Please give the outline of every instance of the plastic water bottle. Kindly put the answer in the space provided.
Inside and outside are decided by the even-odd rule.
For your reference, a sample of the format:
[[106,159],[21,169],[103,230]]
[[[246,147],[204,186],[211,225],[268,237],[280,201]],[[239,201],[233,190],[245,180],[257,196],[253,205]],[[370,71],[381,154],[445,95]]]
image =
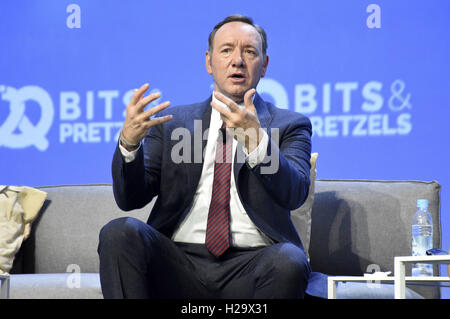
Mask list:
[[[417,202],[417,210],[413,217],[412,222],[412,256],[425,256],[428,249],[432,249],[433,243],[433,229],[432,218],[428,210],[428,201],[420,198]],[[412,271],[412,276],[433,276],[433,266],[430,264],[417,263],[413,264]]]

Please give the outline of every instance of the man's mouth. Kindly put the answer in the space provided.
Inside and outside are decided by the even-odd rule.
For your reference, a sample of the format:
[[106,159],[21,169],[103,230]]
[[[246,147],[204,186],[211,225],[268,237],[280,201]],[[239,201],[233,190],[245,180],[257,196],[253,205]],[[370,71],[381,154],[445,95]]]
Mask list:
[[245,74],[241,73],[232,73],[229,77],[233,83],[244,83],[246,79],[246,78]]

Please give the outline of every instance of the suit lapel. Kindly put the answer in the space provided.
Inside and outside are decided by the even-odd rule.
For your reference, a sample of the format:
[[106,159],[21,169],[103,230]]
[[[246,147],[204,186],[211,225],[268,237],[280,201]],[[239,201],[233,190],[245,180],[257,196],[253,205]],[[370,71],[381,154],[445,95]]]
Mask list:
[[193,187],[193,191],[194,193],[199,182],[203,166],[203,152],[206,147],[207,137],[204,132],[210,127],[211,111],[211,105],[210,107],[211,98],[210,98],[204,102],[199,104],[199,106],[195,108],[191,114],[185,114],[185,126],[189,131],[191,139],[191,161],[192,165],[186,166],[189,178],[189,187]]

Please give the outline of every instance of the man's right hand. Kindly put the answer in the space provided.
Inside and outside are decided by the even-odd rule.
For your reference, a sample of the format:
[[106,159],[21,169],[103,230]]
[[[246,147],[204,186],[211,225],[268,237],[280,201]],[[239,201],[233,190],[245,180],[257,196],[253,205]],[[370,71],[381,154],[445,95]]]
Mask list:
[[[144,84],[141,88],[133,90],[135,91],[129,103],[126,108],[126,116],[122,131],[123,138],[130,144],[139,144],[146,135],[150,127],[166,122],[172,119],[172,115],[161,117],[150,118],[152,116],[166,108],[171,104],[167,101],[160,104],[147,110],[144,110],[147,105],[160,97],[160,93],[154,93],[148,96],[144,97],[144,93],[148,90],[149,86],[148,84]],[[126,149],[131,150],[121,143]]]

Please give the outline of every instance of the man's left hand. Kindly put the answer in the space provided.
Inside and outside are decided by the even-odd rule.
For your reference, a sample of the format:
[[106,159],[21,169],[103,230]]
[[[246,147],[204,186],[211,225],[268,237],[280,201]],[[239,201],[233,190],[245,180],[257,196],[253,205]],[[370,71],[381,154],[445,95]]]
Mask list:
[[213,101],[211,102],[211,106],[217,110],[221,115],[222,120],[225,122],[228,132],[238,141],[244,144],[249,155],[256,148],[263,137],[260,131],[260,124],[255,107],[253,103],[253,96],[256,92],[256,90],[252,88],[245,93],[244,98],[244,102],[245,108],[241,108],[232,100],[219,92],[215,92],[215,98],[228,106],[229,110],[226,109]]

